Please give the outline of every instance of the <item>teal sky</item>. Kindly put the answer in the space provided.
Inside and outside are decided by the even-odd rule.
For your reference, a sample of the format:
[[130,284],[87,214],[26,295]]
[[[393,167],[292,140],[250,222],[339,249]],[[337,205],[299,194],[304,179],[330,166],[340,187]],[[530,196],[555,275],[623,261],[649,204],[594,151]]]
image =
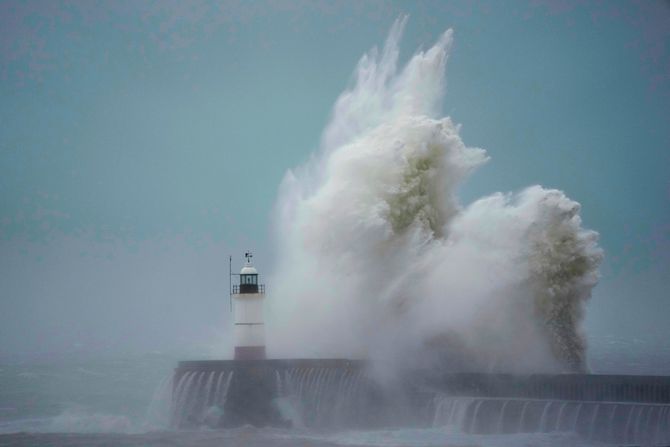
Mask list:
[[493,159],[462,188],[463,204],[496,191],[516,191],[533,183],[558,188],[583,205],[584,225],[599,232],[606,255],[602,280],[588,309],[588,333],[625,336],[645,332],[668,334],[670,260],[670,4],[666,2],[497,1],[469,2],[307,2],[167,1],[0,1],[0,315],[0,358],[30,351],[42,355],[73,350],[190,348],[207,345],[227,322],[227,254],[253,248],[261,268],[272,267],[271,217],[279,183],[287,169],[303,163],[316,148],[336,97],[347,85],[359,56],[374,45],[381,45],[395,17],[410,15],[402,45],[404,60],[418,48],[429,46],[447,27],[455,30],[455,44],[448,63],[445,113],[461,124],[464,143],[485,148]]

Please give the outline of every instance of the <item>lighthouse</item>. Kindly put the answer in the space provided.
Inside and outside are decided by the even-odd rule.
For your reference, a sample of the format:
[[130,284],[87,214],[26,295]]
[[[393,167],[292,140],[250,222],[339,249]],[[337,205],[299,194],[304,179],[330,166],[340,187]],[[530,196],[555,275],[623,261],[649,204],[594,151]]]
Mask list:
[[264,315],[263,309],[265,291],[263,284],[258,283],[258,273],[251,263],[252,253],[245,253],[246,263],[239,273],[239,284],[232,287],[232,302],[234,321],[234,340],[235,344],[234,355],[234,360],[249,360],[266,359],[265,340]]

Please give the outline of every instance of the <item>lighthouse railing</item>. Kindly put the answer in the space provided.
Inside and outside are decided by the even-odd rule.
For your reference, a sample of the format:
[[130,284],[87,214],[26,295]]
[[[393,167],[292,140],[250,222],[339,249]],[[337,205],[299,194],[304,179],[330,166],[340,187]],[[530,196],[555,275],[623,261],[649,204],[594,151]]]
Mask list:
[[[264,294],[265,292],[265,285],[263,284],[259,284],[257,285],[258,289],[256,293],[259,293]],[[240,294],[240,285],[233,285],[232,288],[232,294]],[[245,285],[248,286],[250,285]]]

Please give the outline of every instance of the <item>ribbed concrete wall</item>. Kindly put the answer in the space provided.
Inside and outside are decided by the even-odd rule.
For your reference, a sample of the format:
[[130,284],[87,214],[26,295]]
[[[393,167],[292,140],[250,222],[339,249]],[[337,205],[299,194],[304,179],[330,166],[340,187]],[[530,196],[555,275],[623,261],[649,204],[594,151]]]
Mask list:
[[670,377],[664,376],[614,375],[569,374],[549,375],[543,374],[523,376],[516,375],[463,373],[461,374],[447,374],[429,379],[430,385],[447,393],[456,396],[511,397],[556,400],[625,402],[670,403]]
[[[347,413],[356,413],[355,423],[381,426],[401,413],[401,421],[431,419],[428,414],[423,414],[436,394],[480,398],[537,399],[546,401],[585,402],[620,402],[650,404],[670,404],[670,377],[572,374],[549,375],[543,374],[522,376],[518,375],[470,373],[433,375],[415,374],[404,383],[413,385],[401,386],[383,390],[364,377],[364,362],[340,359],[293,359],[289,360],[207,361],[181,361],[174,374],[173,403],[173,423],[177,426],[195,426],[203,424],[218,426],[237,426],[245,424],[282,426],[288,423],[279,412],[276,400],[289,394],[300,397],[302,410],[309,408],[315,421],[326,422],[336,410],[342,413],[342,405],[348,405]],[[338,409],[328,409],[329,401],[338,400]],[[339,402],[343,393],[350,402]],[[395,404],[395,409],[388,411]]]
[[[259,426],[282,426],[288,423],[279,412],[274,402],[279,396],[277,377],[282,377],[287,370],[303,370],[316,378],[315,372],[334,371],[351,375],[352,371],[360,371],[363,366],[362,362],[342,359],[268,359],[257,360],[183,361],[176,367],[173,379],[173,396],[172,425],[182,427],[197,426],[206,423],[217,426],[230,427],[248,424]],[[222,414],[212,416],[209,421],[204,421],[209,416],[202,413],[215,402]],[[219,376],[229,383],[228,387],[218,386]],[[225,397],[220,394],[225,387]]]

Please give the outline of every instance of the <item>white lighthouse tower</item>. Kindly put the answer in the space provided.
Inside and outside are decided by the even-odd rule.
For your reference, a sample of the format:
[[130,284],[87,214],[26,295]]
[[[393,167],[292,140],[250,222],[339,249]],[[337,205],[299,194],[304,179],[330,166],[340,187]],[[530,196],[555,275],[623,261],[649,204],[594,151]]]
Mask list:
[[258,273],[251,263],[252,254],[248,252],[244,254],[247,260],[239,275],[239,285],[232,285],[232,303],[234,319],[234,340],[235,344],[234,353],[235,360],[248,360],[265,359],[266,355],[263,305],[265,292],[264,285],[258,283]]

